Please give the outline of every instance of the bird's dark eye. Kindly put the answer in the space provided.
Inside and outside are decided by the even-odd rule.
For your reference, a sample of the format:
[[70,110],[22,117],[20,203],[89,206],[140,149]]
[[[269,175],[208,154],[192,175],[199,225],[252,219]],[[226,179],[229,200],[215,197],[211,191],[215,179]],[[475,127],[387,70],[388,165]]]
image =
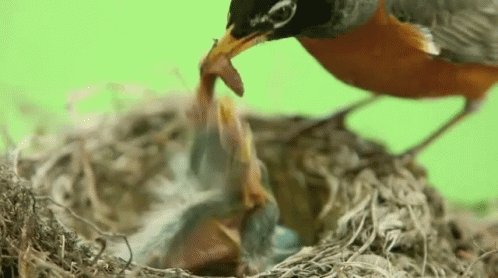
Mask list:
[[296,9],[296,3],[292,0],[283,0],[279,2],[278,2],[271,8],[268,14],[268,19],[273,23],[275,28],[279,28],[283,26],[291,20],[295,13]]
[[270,19],[274,22],[281,22],[285,21],[290,18],[293,12],[292,8],[289,6],[285,6],[269,14]]

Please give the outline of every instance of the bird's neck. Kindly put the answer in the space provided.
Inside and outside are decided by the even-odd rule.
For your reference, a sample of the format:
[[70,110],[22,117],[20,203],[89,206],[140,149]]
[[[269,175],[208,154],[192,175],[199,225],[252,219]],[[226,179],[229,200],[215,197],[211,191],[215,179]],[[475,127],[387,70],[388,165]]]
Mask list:
[[330,7],[332,10],[330,20],[324,24],[307,28],[301,32],[300,36],[312,38],[329,38],[336,37],[351,30],[352,29],[365,23],[373,16],[381,5],[384,5],[384,0],[324,0],[330,3]]

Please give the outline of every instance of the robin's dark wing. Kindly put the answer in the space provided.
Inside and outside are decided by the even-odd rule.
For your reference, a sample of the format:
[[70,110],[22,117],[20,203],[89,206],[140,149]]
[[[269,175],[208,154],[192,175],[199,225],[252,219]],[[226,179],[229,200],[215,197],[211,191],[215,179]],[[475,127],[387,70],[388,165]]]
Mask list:
[[435,46],[439,51],[436,56],[453,62],[468,63],[475,63],[498,66],[498,0],[386,0],[386,10],[401,21],[418,25],[429,32]]

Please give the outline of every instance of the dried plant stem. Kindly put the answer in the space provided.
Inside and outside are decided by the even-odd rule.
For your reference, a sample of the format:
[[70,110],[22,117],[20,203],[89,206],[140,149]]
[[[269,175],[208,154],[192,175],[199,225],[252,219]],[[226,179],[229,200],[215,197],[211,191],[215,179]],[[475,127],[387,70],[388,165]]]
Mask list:
[[127,237],[126,235],[113,233],[108,233],[101,230],[97,225],[90,221],[80,216],[73,211],[69,208],[57,202],[50,197],[46,196],[39,196],[35,199],[42,201],[48,201],[54,205],[63,209],[66,213],[70,214],[73,218],[87,225],[92,229],[97,232],[100,236],[108,238],[121,238],[124,242],[129,252],[129,258],[125,266],[119,274],[122,274],[129,267],[132,262],[133,258],[133,253]]

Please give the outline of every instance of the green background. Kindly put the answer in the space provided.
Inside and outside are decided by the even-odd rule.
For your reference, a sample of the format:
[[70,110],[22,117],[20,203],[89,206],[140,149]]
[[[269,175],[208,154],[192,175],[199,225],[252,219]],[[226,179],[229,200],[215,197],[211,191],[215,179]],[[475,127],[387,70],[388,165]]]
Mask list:
[[[166,93],[176,92],[191,94],[197,83],[199,60],[212,45],[213,39],[223,34],[229,1],[175,0],[138,1],[108,0],[52,0],[48,1],[20,0],[0,0],[0,118],[17,141],[28,134],[39,124],[51,126],[69,119],[64,110],[66,99],[70,93],[89,86],[114,82],[137,85]],[[367,93],[342,84],[325,72],[293,39],[266,44],[252,49],[234,60],[245,82],[246,94],[239,102],[256,110],[280,114],[301,113],[317,116],[325,115],[356,100],[366,97]],[[474,202],[498,197],[498,173],[497,168],[498,142],[498,94],[496,86],[481,111],[460,125],[430,147],[419,159],[428,168],[431,181],[450,199],[461,202]],[[349,120],[352,127],[368,137],[383,141],[395,152],[399,152],[421,139],[461,108],[463,103],[460,99],[413,101],[388,98],[356,113]],[[87,106],[91,110],[109,109],[110,93],[103,91],[98,96],[87,99]],[[221,85],[217,88],[221,94],[229,94],[229,90]]]

